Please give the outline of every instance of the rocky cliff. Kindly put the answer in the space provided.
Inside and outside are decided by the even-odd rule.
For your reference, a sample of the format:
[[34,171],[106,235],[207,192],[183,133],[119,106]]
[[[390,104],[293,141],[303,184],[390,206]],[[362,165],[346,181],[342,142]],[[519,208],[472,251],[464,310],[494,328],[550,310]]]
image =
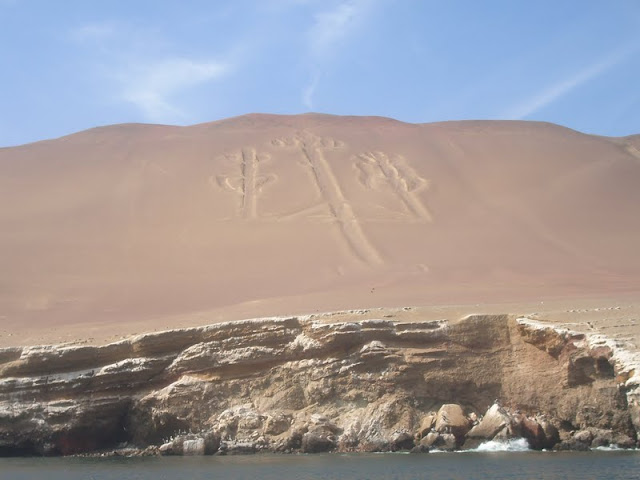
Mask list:
[[603,445],[635,446],[640,432],[640,382],[637,357],[605,338],[574,333],[515,316],[469,316],[457,322],[437,321],[402,323],[387,319],[332,323],[330,315],[250,320],[142,335],[103,346],[43,346],[0,349],[0,455],[74,454],[112,450],[172,454],[242,453],[260,451],[294,452],[415,450],[469,448],[491,439],[525,438],[532,448],[586,448]]

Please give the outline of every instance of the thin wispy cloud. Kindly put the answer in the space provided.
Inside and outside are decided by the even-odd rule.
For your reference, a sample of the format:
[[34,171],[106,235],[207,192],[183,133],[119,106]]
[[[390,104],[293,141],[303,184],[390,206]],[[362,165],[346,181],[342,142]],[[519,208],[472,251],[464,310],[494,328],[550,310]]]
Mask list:
[[308,43],[308,57],[312,65],[311,70],[311,79],[304,87],[302,91],[302,102],[309,109],[313,108],[313,98],[318,86],[322,70],[339,51],[339,44],[344,41],[359,25],[364,17],[367,10],[373,4],[373,0],[348,0],[339,3],[331,9],[320,11],[313,16],[313,23],[307,33]]
[[311,82],[306,85],[303,90],[302,97],[303,104],[310,110],[313,110],[314,107],[313,98],[319,79],[319,74],[315,74],[312,79]]
[[309,32],[311,54],[318,59],[328,54],[339,40],[345,37],[354,26],[362,9],[369,2],[351,0],[337,5],[334,9],[317,13],[314,17],[314,23]]
[[640,45],[636,44],[615,50],[605,58],[600,60],[548,87],[525,100],[509,108],[501,117],[509,119],[524,119],[544,108],[570,93],[575,89],[613,68],[621,63],[639,49]]
[[189,115],[172,101],[173,97],[183,91],[222,77],[230,71],[230,67],[226,64],[207,60],[200,61],[186,58],[168,58],[141,66],[137,65],[127,67],[118,72],[116,76],[121,86],[121,98],[139,108],[148,120],[155,122],[168,122],[188,120]]
[[178,123],[189,121],[191,116],[176,100],[179,95],[194,88],[222,78],[232,70],[232,64],[216,59],[169,55],[150,50],[149,44],[161,50],[165,43],[162,39],[141,30],[134,30],[121,25],[106,23],[89,23],[70,30],[71,40],[89,50],[96,57],[92,60],[99,66],[96,70],[100,72],[98,81],[103,82],[112,90],[110,97],[116,101],[131,104],[139,110],[147,121],[154,122]]

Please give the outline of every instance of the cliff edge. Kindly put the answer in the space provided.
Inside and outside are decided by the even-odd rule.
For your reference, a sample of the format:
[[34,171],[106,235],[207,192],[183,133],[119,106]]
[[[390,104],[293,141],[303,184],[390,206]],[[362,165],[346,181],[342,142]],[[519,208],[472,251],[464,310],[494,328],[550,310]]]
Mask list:
[[441,321],[401,322],[386,319],[331,323],[323,315],[258,319],[146,334],[102,346],[70,345],[0,349],[0,455],[63,455],[115,451],[131,454],[192,454],[272,452],[377,451],[473,448],[485,441],[524,438],[531,448],[582,449],[603,445],[636,446],[640,427],[639,358],[605,337],[578,333],[513,315],[471,315],[456,322]]

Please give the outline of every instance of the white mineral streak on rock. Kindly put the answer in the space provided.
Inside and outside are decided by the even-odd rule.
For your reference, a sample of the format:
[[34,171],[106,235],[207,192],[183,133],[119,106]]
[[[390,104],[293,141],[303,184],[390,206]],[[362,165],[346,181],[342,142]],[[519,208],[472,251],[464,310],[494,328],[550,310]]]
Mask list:
[[519,317],[515,320],[522,325],[527,325],[533,329],[540,330],[552,330],[560,335],[565,336],[571,333],[569,329],[562,327],[556,326],[552,324],[546,323],[526,317]]
[[297,335],[293,341],[289,345],[289,349],[292,351],[299,351],[306,352],[312,350],[317,349],[321,347],[321,343],[303,333]]
[[370,342],[366,344],[360,349],[360,353],[362,353],[382,352],[386,350],[386,347],[382,342],[374,340],[375,341]]

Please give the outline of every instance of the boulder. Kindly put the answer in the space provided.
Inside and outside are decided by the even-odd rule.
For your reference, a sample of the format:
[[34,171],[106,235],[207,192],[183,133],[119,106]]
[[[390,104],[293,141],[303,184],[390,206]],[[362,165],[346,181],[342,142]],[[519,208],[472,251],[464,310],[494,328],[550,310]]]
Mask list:
[[593,437],[593,433],[591,431],[587,430],[581,430],[574,433],[573,438],[576,441],[584,443],[588,445],[592,442]]
[[545,437],[545,441],[543,447],[545,449],[551,449],[556,444],[560,441],[560,437],[558,429],[549,421],[545,419],[541,419],[539,422],[543,430]]
[[360,443],[358,450],[360,452],[386,452],[393,451],[391,444],[386,440],[382,438],[378,437],[379,438],[372,438]]
[[242,416],[238,420],[238,432],[247,432],[259,430],[262,428],[263,420],[263,416],[257,415],[254,411]]
[[185,456],[190,456],[205,455],[205,442],[204,438],[198,438],[191,440],[185,440],[183,443],[183,450],[182,454]]
[[241,441],[243,442],[235,441],[225,441],[221,443],[217,455],[244,455],[256,453],[257,449],[255,442],[247,441]]
[[339,427],[334,424],[327,416],[318,414],[313,414],[310,418],[310,430],[316,429],[320,429],[329,431],[333,433],[338,433],[342,431]]
[[523,437],[528,441],[530,448],[537,450],[548,449],[552,448],[560,441],[559,432],[551,423],[543,419],[539,420],[526,417],[522,417],[519,425]]
[[444,404],[440,409],[437,414],[435,425],[435,430],[440,433],[444,433],[453,434],[456,438],[459,445],[464,444],[464,437],[470,429],[470,423],[468,419],[465,415],[460,405],[454,404]]
[[573,437],[562,441],[556,444],[553,448],[553,450],[558,451],[586,451],[590,450],[589,445],[583,442],[577,440]]
[[449,433],[444,433],[430,432],[426,437],[421,440],[420,445],[432,449],[445,450],[449,451],[451,450],[455,450],[458,444],[456,438],[453,434]]
[[618,434],[613,438],[613,443],[620,448],[630,449],[636,447],[636,441],[632,438],[627,435],[623,434]]
[[524,436],[522,430],[521,424],[513,419],[511,419],[510,423],[498,432],[493,438],[493,440],[499,440],[504,441],[509,440],[515,438],[523,438]]
[[438,435],[439,437],[433,446],[439,449],[444,450],[450,451],[456,449],[458,444],[457,439],[453,434],[446,433]]
[[288,437],[285,442],[283,446],[285,450],[293,451],[302,449],[302,441],[304,436],[308,431],[306,426],[297,426],[291,429]]
[[268,435],[279,435],[285,432],[290,428],[292,419],[291,415],[285,414],[281,412],[274,412],[266,417],[264,424],[264,433]]
[[212,455],[216,453],[220,446],[221,440],[220,436],[214,431],[211,431],[204,434],[203,439],[204,437],[204,455]]
[[613,440],[614,435],[612,431],[607,429],[592,428],[588,430],[592,433],[591,448],[604,447],[609,446],[614,443]]
[[218,415],[217,420],[213,422],[223,438],[249,438],[254,432],[262,430],[263,424],[265,417],[258,412],[252,404],[243,404],[225,410]]
[[462,446],[461,445],[461,449],[466,450],[472,450],[477,448],[487,440],[483,438],[466,438]]
[[436,412],[431,412],[422,418],[419,429],[418,433],[420,438],[422,438],[428,434],[432,430],[435,425],[437,414]]
[[330,434],[326,434],[319,432],[309,432],[302,435],[301,448],[302,453],[316,453],[327,452],[335,449],[337,444],[335,437]]
[[160,455],[181,455],[182,453],[182,445],[180,445],[178,449],[174,442],[175,441],[170,441],[164,443],[160,446],[158,452],[159,450]]
[[159,453],[162,455],[167,455],[169,456],[174,455],[179,456],[183,455],[183,445],[185,440],[185,436],[178,436],[163,444],[159,448]]
[[523,436],[528,441],[529,445],[532,449],[537,449],[539,450],[543,448],[542,446],[545,442],[545,437],[544,432],[541,426],[533,419],[527,417],[523,417],[520,424],[522,430]]
[[412,454],[416,454],[429,453],[429,447],[428,447],[424,445],[418,444],[410,450],[411,455]]
[[301,436],[300,448],[303,453],[315,453],[331,451],[337,449],[337,435],[343,431],[338,427],[324,415],[314,414],[309,418],[309,422],[304,428],[305,433]]
[[440,436],[441,435],[436,432],[431,432],[426,435],[426,436],[422,438],[419,444],[423,446],[430,447],[434,446]]
[[220,438],[215,432],[208,432],[203,434],[191,434],[178,436],[160,446],[158,452],[162,455],[192,456],[207,455],[212,455],[219,449],[220,443]]
[[482,420],[467,433],[467,438],[471,438],[489,440],[493,439],[498,433],[510,424],[510,418],[506,412],[497,404],[493,404],[487,411]]
[[390,448],[392,451],[407,450],[411,450],[415,445],[414,439],[412,435],[407,432],[397,432],[391,436]]
[[339,452],[350,452],[355,451],[358,447],[360,442],[359,429],[359,424],[350,424],[344,429],[344,433],[339,437],[338,448]]

